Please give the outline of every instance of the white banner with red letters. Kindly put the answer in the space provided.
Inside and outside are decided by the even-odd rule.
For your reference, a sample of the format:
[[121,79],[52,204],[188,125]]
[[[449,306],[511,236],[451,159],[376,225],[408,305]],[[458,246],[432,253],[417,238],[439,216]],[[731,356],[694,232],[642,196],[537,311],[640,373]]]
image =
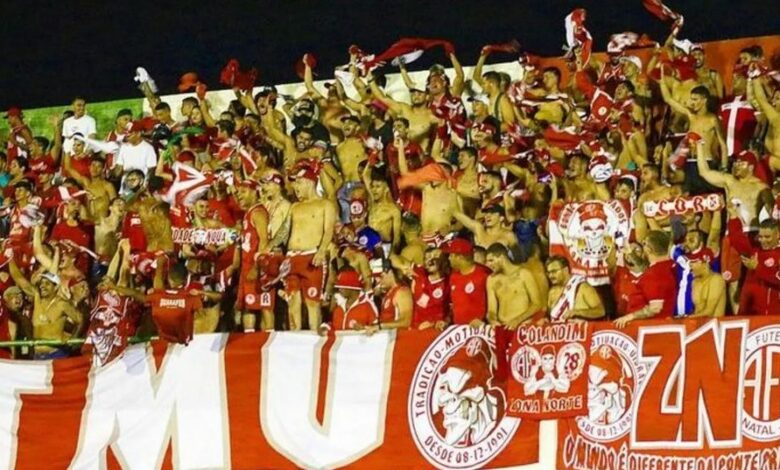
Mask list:
[[648,201],[644,203],[642,208],[644,216],[653,218],[674,215],[683,215],[694,212],[699,213],[706,211],[712,212],[721,210],[725,208],[724,200],[722,195],[714,193],[691,196],[682,196],[675,198],[656,201]]

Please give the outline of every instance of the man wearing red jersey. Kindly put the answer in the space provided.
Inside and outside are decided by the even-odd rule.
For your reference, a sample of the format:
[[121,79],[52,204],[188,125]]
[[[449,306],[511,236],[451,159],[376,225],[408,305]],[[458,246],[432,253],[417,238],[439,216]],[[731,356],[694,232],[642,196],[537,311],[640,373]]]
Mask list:
[[453,324],[461,325],[468,324],[475,328],[480,326],[484,323],[487,310],[487,280],[491,273],[490,269],[480,264],[474,262],[472,245],[468,240],[461,238],[456,238],[446,244],[442,251],[449,256],[450,265],[452,269],[449,276],[450,292],[450,310]]
[[347,270],[339,273],[334,287],[337,289],[336,306],[334,310],[331,324],[323,323],[319,329],[320,334],[325,334],[329,329],[340,330],[362,330],[367,326],[375,324],[378,318],[378,314],[371,295],[363,290],[363,286],[359,274],[353,270]]
[[424,254],[423,266],[416,266],[403,258],[396,255],[391,255],[393,266],[412,279],[412,291],[415,302],[413,311],[412,328],[423,329],[434,327],[439,330],[443,330],[447,326],[446,322],[449,292],[448,281],[443,272],[443,259],[441,249],[434,246],[428,246]]
[[23,122],[23,113],[21,109],[17,107],[10,107],[4,116],[7,120],[8,126],[10,129],[10,134],[7,143],[7,150],[8,160],[10,161],[18,157],[26,157],[29,147],[33,140],[33,137],[29,127]]
[[160,338],[169,342],[187,345],[193,336],[194,320],[195,313],[202,308],[201,297],[197,291],[186,291],[184,287],[187,279],[187,271],[185,266],[181,264],[175,264],[168,269],[168,288],[166,288],[163,274],[166,258],[161,256],[157,260],[153,289],[146,297],[146,301],[151,304],[153,320],[157,328],[157,332]]
[[398,275],[392,267],[389,262],[383,262],[383,270],[378,280],[377,291],[383,293],[380,315],[379,314],[380,325],[374,328],[379,329],[408,328],[412,323],[413,303],[412,293],[409,286],[399,281]]
[[[256,320],[255,316],[257,311],[262,311],[261,328],[267,330],[273,329],[274,323],[273,313],[274,303],[274,293],[269,289],[262,289],[260,284],[261,272],[260,260],[263,254],[267,253],[268,247],[268,215],[265,207],[257,202],[257,184],[251,180],[244,180],[240,185],[237,192],[238,203],[245,212],[242,223],[241,242],[241,266],[236,303],[236,308],[242,312],[241,322],[245,333],[255,331]],[[261,266],[264,274],[270,270],[271,266]]]
[[670,238],[666,232],[653,230],[649,232],[643,243],[644,252],[649,262],[649,266],[641,276],[637,285],[644,298],[645,304],[642,308],[617,319],[614,323],[617,327],[622,328],[632,321],[650,318],[666,319],[671,318],[674,312],[677,287],[674,262],[669,257],[669,250]]

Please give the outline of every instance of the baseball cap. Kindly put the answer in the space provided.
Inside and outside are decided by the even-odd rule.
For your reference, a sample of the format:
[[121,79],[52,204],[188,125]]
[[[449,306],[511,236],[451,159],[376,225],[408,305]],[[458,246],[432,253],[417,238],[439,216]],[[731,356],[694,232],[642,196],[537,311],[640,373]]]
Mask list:
[[448,254],[452,254],[467,255],[473,253],[473,245],[467,239],[461,238],[454,238],[445,244],[442,248],[442,252]]
[[749,150],[743,150],[734,156],[735,162],[744,162],[755,167],[758,165],[758,159],[755,154],[755,153]]
[[362,290],[362,284],[359,276],[357,272],[353,270],[346,270],[339,273],[334,287],[338,289]]

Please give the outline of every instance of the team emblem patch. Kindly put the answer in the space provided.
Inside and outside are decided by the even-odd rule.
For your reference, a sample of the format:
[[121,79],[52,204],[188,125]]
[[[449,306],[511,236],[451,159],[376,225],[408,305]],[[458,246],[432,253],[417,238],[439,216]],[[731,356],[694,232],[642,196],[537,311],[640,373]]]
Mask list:
[[510,442],[520,424],[520,419],[506,416],[506,398],[502,389],[495,384],[495,359],[493,329],[488,327],[472,328],[465,325],[447,329],[427,350],[421,358],[414,376],[409,394],[408,417],[413,440],[423,457],[433,466],[440,469],[469,469],[483,467],[501,452]]

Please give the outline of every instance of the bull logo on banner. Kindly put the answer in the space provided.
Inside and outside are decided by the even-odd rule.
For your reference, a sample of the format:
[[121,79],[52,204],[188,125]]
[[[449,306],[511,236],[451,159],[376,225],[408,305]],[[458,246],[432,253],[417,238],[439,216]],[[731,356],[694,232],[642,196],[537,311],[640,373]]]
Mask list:
[[409,420],[413,438],[422,455],[436,468],[454,468],[463,469],[481,467],[499,454],[510,441],[520,424],[520,420],[506,416],[506,396],[495,380],[496,357],[494,351],[493,330],[485,327],[477,329],[462,326],[446,330],[427,350],[419,362],[409,394]]
[[570,260],[573,273],[585,276],[592,285],[608,284],[609,280],[608,259],[627,242],[630,230],[629,214],[619,200],[610,201],[597,201],[571,202],[564,205],[557,210],[551,210],[549,222],[549,232],[551,248],[551,254],[561,255]]

